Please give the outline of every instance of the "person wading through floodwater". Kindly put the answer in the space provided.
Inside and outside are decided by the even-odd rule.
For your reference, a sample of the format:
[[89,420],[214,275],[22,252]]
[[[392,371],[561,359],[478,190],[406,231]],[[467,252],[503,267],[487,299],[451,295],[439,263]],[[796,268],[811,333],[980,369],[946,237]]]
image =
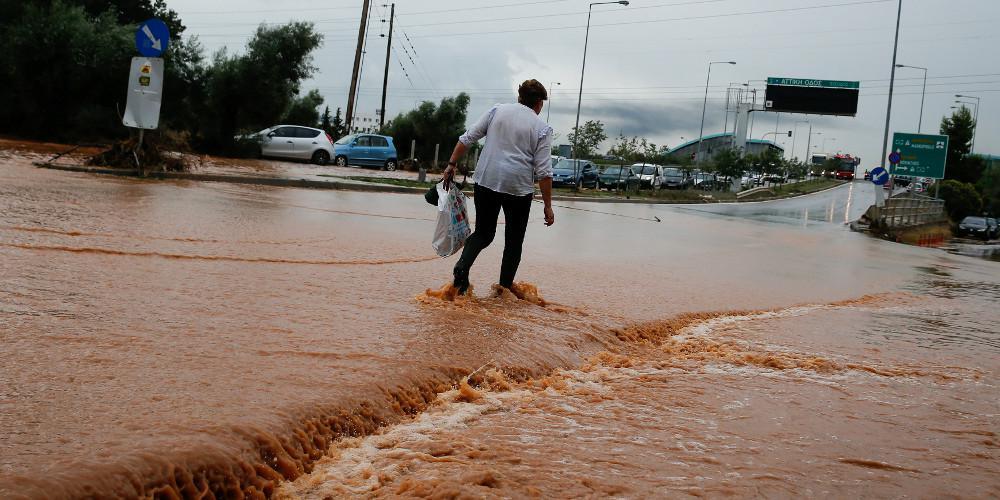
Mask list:
[[462,295],[470,287],[469,270],[482,250],[491,244],[495,236],[499,214],[502,208],[506,220],[504,249],[499,282],[500,286],[511,289],[522,255],[522,248],[534,194],[534,186],[537,181],[543,196],[545,225],[554,225],[555,218],[551,203],[552,178],[551,149],[553,129],[538,117],[547,98],[547,91],[541,83],[534,79],[523,82],[518,89],[518,104],[497,104],[485,114],[459,139],[444,174],[444,180],[452,180],[459,161],[470,146],[486,136],[486,142],[473,175],[476,218],[475,232],[466,240],[462,254],[454,269],[454,285]]

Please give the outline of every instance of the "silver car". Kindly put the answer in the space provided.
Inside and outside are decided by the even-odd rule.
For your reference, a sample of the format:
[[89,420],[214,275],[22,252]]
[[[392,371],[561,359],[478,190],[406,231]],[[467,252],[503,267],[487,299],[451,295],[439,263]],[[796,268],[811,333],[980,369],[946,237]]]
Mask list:
[[261,131],[254,135],[260,143],[260,152],[263,157],[276,157],[308,160],[319,165],[327,165],[334,156],[333,140],[327,133],[320,129],[299,126],[285,125],[279,125]]
[[641,187],[656,189],[660,189],[663,176],[663,167],[658,165],[641,163],[631,165],[631,170],[638,176],[639,182]]

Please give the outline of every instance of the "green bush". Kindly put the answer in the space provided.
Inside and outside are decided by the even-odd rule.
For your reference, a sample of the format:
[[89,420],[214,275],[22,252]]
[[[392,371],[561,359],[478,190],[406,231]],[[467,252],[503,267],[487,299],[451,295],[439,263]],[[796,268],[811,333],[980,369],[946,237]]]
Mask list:
[[959,221],[967,216],[981,214],[983,203],[981,197],[972,184],[964,183],[954,180],[944,180],[940,186],[940,198],[944,200],[946,210],[950,218],[954,221]]

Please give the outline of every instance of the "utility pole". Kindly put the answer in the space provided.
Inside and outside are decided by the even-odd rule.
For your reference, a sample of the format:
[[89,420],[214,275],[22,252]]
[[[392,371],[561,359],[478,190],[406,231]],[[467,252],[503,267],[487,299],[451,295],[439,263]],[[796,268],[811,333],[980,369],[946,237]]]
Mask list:
[[[886,117],[886,122],[883,141],[883,147],[880,165],[885,168],[887,159],[889,143],[889,136],[891,121],[891,113],[895,79],[900,25],[901,23],[901,16],[902,0],[898,0],[897,18],[891,70],[891,74]],[[889,185],[894,187],[894,176],[890,175]],[[878,193],[882,190],[876,190]],[[890,189],[890,197],[892,193]]]
[[395,3],[391,4],[388,39],[383,86],[380,117],[380,131],[384,127],[386,112],[386,108],[387,88],[389,72],[393,30],[394,16],[394,11]]
[[353,68],[351,84],[345,119],[348,134],[351,134],[354,115],[354,109],[358,83],[361,60],[366,33],[367,21],[370,4],[370,0],[364,0],[363,5],[363,10],[359,30],[355,59]]

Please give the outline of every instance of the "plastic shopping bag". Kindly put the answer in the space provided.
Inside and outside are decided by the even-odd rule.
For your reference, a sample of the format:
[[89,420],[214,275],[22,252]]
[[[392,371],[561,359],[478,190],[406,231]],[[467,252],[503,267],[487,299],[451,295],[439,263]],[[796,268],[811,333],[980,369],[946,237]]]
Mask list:
[[455,254],[460,250],[471,233],[470,225],[468,220],[467,201],[466,197],[454,182],[450,182],[446,190],[444,181],[443,181],[437,185],[438,197],[438,217],[432,245],[437,254],[442,257],[447,257]]

